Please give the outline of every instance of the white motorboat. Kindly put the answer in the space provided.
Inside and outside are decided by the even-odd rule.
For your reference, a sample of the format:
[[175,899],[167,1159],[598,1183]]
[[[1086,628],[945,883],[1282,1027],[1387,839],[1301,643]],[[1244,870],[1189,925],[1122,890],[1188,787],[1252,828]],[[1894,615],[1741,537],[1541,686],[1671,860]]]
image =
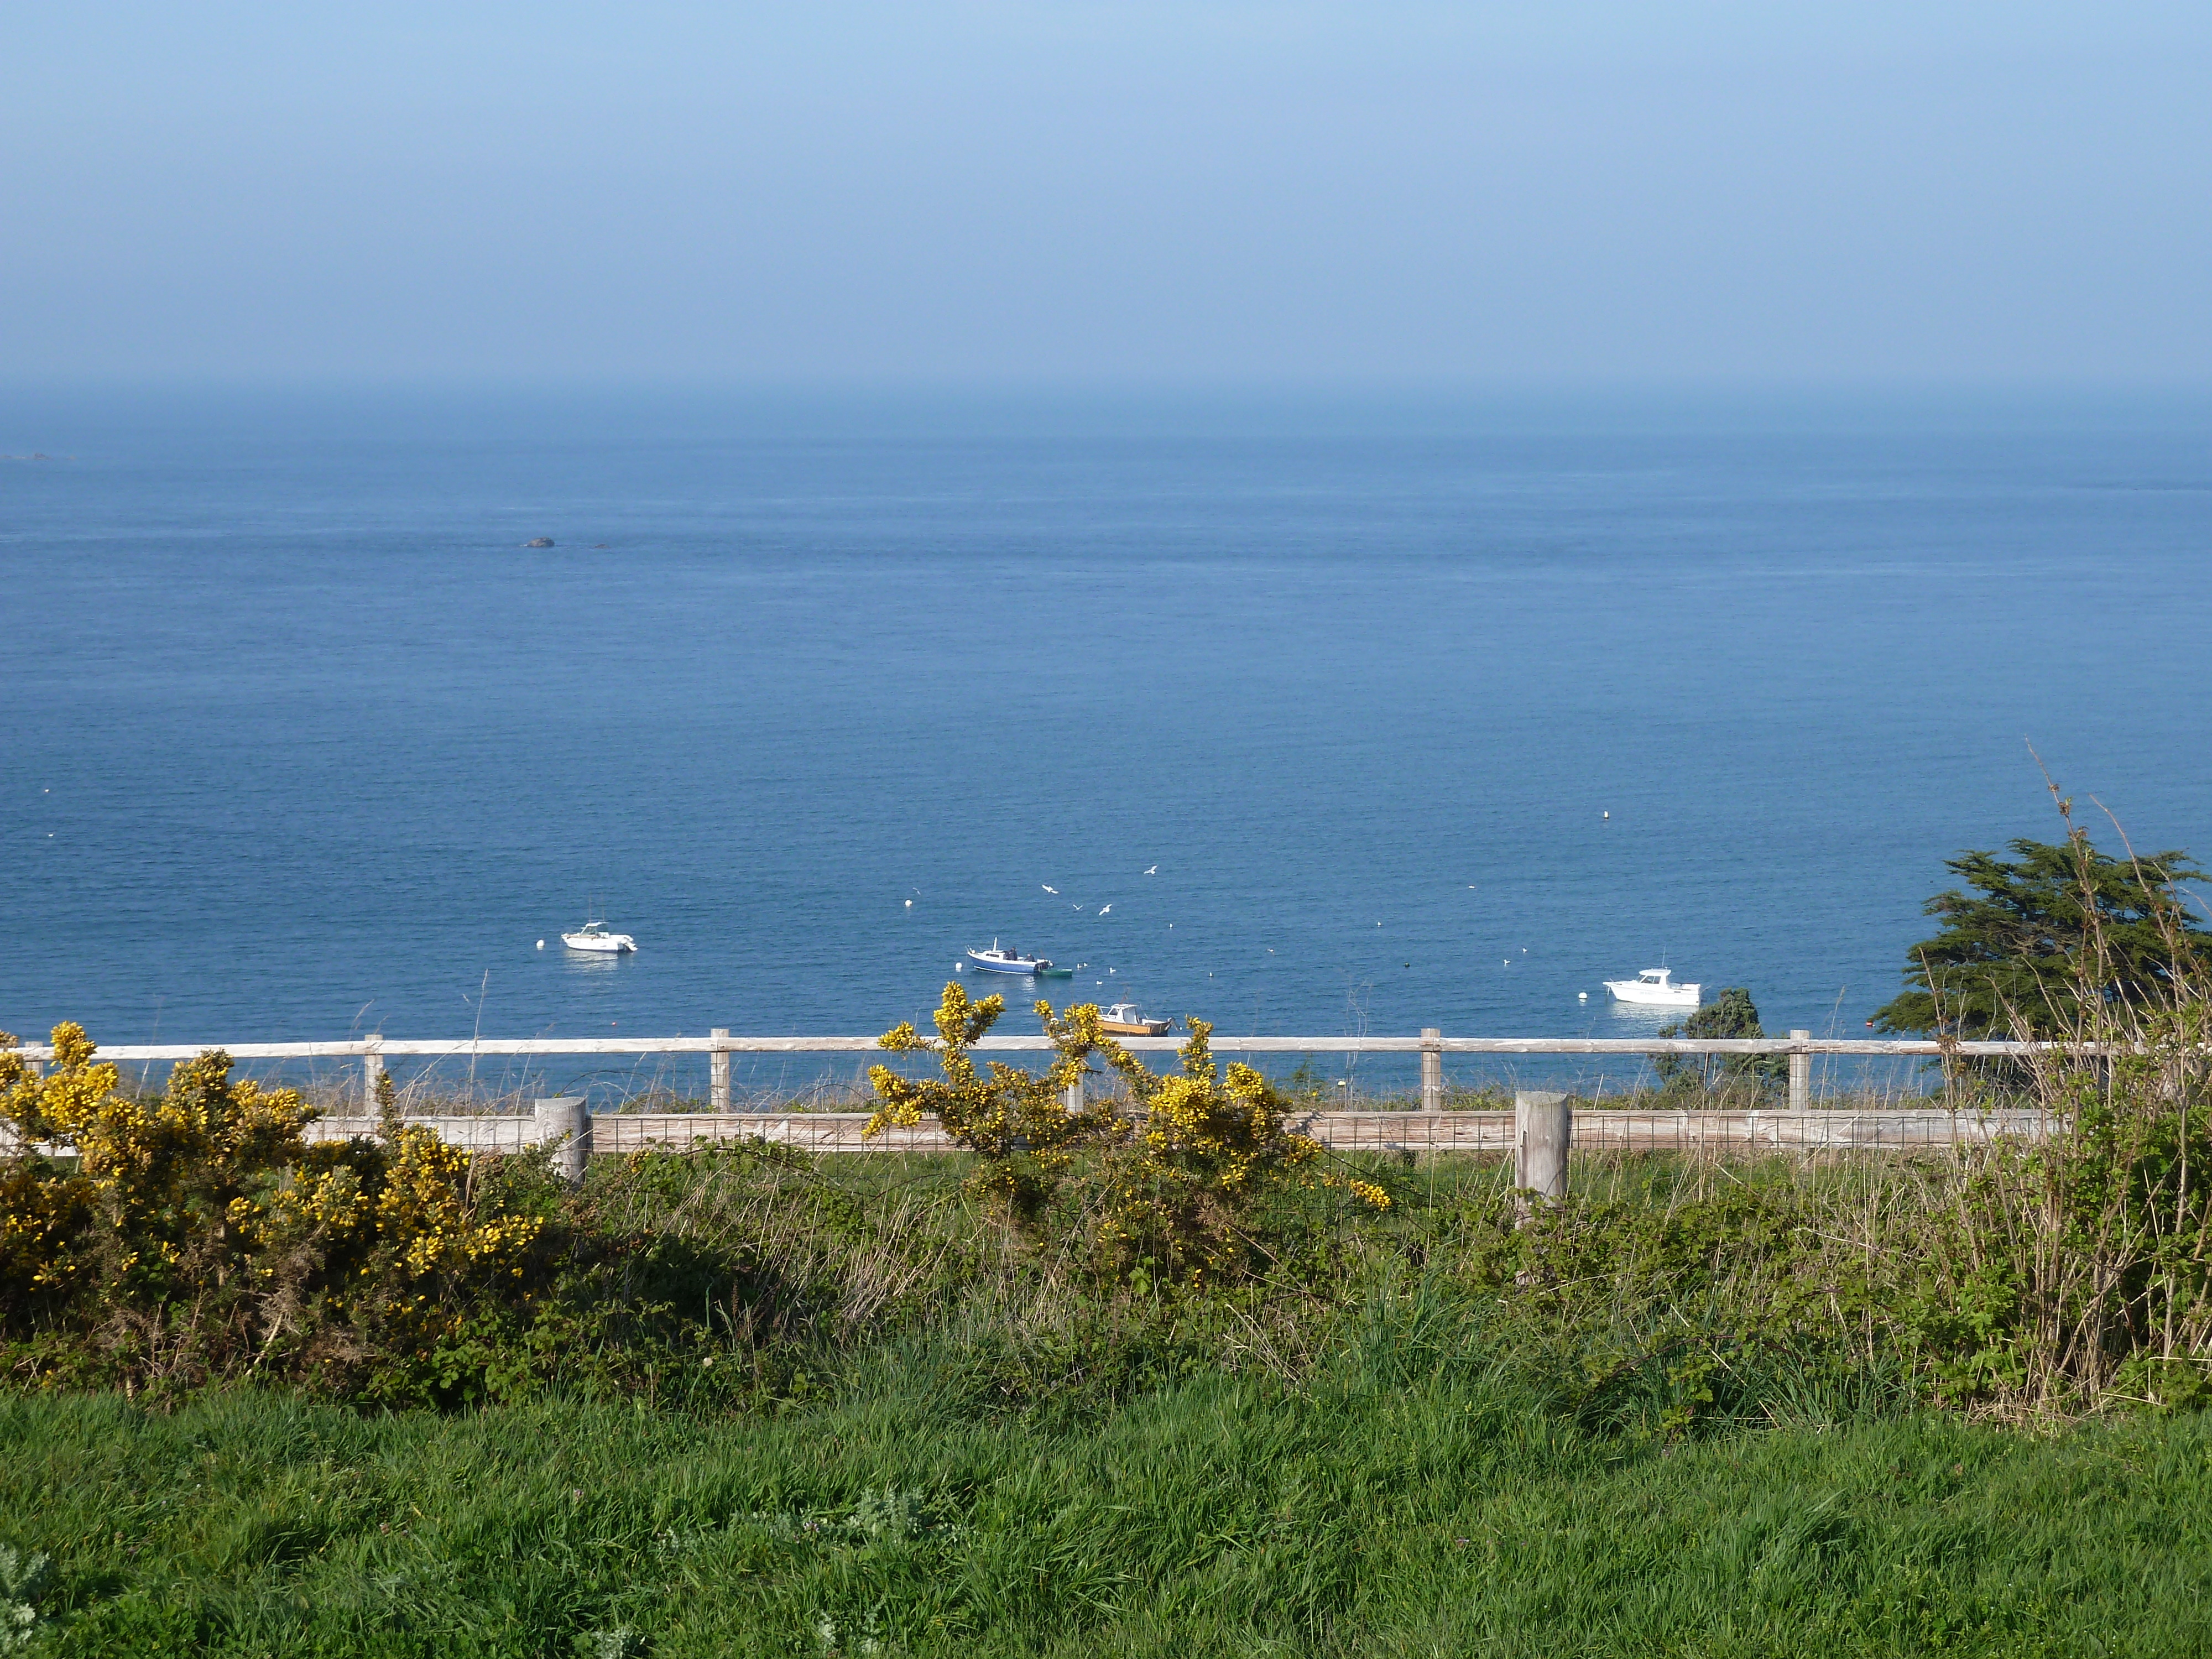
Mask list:
[[965,952],[966,963],[985,971],[1036,976],[1065,976],[1054,974],[1050,959],[1029,957],[1012,949],[1001,947],[996,939],[988,950],[970,949]]
[[578,931],[561,934],[563,944],[570,949],[597,953],[633,953],[636,948],[634,939],[629,934],[609,933],[600,921],[589,921]]
[[1695,1008],[1700,1004],[1701,986],[1698,983],[1672,983],[1670,969],[1663,967],[1642,970],[1635,980],[1602,982],[1615,1001],[1639,1006]]

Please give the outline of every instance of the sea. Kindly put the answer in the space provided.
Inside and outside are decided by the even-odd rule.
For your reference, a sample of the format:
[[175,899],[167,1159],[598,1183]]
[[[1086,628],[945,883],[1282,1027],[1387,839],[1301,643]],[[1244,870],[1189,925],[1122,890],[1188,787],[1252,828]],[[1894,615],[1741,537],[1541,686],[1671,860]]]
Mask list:
[[[1749,989],[1768,1030],[1866,1036],[1960,851],[2063,834],[2051,785],[2102,846],[2212,850],[2212,402],[2154,393],[1528,392],[164,389],[0,392],[0,1028],[34,1036],[68,1018],[107,1043],[603,1036],[869,1034],[927,1016],[966,950],[1000,942],[1077,969],[1072,981],[1010,983],[1006,1030],[1035,1030],[1031,999],[1127,1000],[1237,1035],[1639,1036],[1654,1018],[1612,1006],[1601,984],[1663,963],[1680,979]],[[690,1061],[556,1062],[544,1087],[696,1089]],[[738,1086],[759,1097],[856,1075],[854,1057],[741,1060]],[[591,916],[637,939],[635,956],[581,957],[558,939]],[[1308,1073],[1389,1091],[1394,1062],[1319,1054]]]

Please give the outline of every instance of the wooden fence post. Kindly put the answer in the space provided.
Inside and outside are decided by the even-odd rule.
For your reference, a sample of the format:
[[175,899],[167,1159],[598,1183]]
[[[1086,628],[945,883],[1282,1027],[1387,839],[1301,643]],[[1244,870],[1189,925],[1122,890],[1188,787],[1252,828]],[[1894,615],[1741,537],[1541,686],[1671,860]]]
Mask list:
[[[731,1062],[729,1050],[718,1048],[710,1053],[710,1109],[717,1113],[728,1113],[731,1109]],[[728,1028],[712,1028],[710,1036],[718,1042],[727,1039],[732,1035]]]
[[1443,1109],[1443,1056],[1440,1042],[1440,1028],[1423,1028],[1421,1034],[1424,1045],[1421,1053],[1421,1109],[1425,1112],[1437,1112]]
[[1075,1079],[1066,1085],[1064,1094],[1064,1105],[1070,1114],[1079,1114],[1085,1109],[1086,1091],[1085,1073],[1079,1073]]
[[557,1176],[573,1184],[581,1179],[592,1149],[592,1121],[586,1100],[582,1097],[538,1099],[533,1102],[533,1115],[539,1145],[554,1144],[553,1166]]
[[1521,1191],[1554,1200],[1565,1198],[1568,1189],[1567,1158],[1571,1139],[1571,1112],[1565,1092],[1516,1091],[1515,1097],[1516,1135],[1514,1184]]
[[385,1071],[380,1036],[372,1033],[364,1039],[364,1049],[362,1063],[364,1115],[375,1116],[379,1113],[378,1084]]
[[[1811,1057],[1809,1052],[1796,1050],[1790,1053],[1789,1059],[1789,1108],[1795,1112],[1809,1109]],[[1811,1033],[1808,1030],[1793,1029],[1789,1033],[1791,1042],[1804,1042],[1810,1040]]]

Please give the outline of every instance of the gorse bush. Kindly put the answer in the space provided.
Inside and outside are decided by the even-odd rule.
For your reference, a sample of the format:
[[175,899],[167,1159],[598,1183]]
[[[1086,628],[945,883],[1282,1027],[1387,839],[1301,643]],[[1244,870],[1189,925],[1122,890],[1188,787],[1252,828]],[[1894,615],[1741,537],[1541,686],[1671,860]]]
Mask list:
[[[0,1172],[0,1324],[29,1342],[19,1365],[143,1382],[253,1375],[297,1376],[350,1366],[370,1350],[427,1352],[459,1328],[471,1303],[505,1295],[530,1273],[545,1218],[530,1211],[516,1188],[422,1128],[389,1116],[380,1138],[310,1146],[301,1132],[316,1114],[298,1093],[232,1078],[229,1056],[212,1052],[178,1065],[159,1097],[129,1096],[81,1028],[66,1023],[52,1031],[53,1072],[42,1077],[17,1054],[14,1037],[0,1038],[0,1121],[15,1146]],[[67,1146],[70,1156],[42,1156],[41,1143]]]
[[933,1115],[951,1139],[978,1155],[982,1164],[970,1184],[1017,1213],[1034,1216],[1072,1165],[1077,1147],[1118,1133],[1121,1122],[1109,1103],[1100,1103],[1073,1111],[1066,1104],[1068,1092],[1087,1075],[1091,1054],[1121,1057],[1130,1071],[1142,1071],[1101,1030],[1097,1008],[1082,1005],[1060,1018],[1041,1000],[1036,1007],[1055,1052],[1051,1066],[1039,1075],[994,1060],[979,1070],[970,1054],[1005,1011],[1004,998],[995,994],[976,1002],[957,981],[948,984],[933,1019],[939,1036],[933,1044],[905,1022],[878,1039],[882,1048],[897,1053],[929,1052],[939,1057],[939,1079],[909,1079],[883,1066],[870,1067],[869,1078],[880,1103],[865,1130],[871,1138],[892,1127],[910,1127]]
[[[1341,1187],[1376,1210],[1389,1207],[1388,1191],[1358,1176],[1318,1167],[1323,1148],[1287,1127],[1291,1104],[1257,1069],[1232,1062],[1224,1072],[1210,1053],[1211,1024],[1191,1018],[1177,1076],[1158,1077],[1103,1030],[1097,1006],[1081,1003],[1058,1013],[1043,1000],[1034,1006],[1055,1058],[1039,1075],[994,1061],[979,1072],[970,1052],[1005,1011],[1001,996],[974,1001],[957,981],[947,983],[934,1022],[939,1036],[933,1044],[904,1023],[879,1040],[886,1050],[936,1054],[942,1077],[915,1081],[879,1065],[869,1073],[881,1104],[866,1127],[869,1136],[935,1115],[950,1138],[982,1159],[971,1188],[1000,1201],[1011,1217],[1033,1224],[1069,1187],[1105,1268],[1197,1284],[1245,1275],[1271,1254],[1254,1219],[1267,1200],[1285,1184]],[[1091,1074],[1094,1057],[1116,1074],[1127,1091],[1131,1112],[1106,1102],[1071,1107],[1070,1094]]]

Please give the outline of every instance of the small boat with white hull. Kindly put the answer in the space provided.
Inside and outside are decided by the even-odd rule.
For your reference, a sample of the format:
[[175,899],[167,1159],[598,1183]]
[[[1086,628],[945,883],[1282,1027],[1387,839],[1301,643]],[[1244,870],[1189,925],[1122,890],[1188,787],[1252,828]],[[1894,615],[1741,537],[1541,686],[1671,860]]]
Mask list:
[[1002,948],[996,939],[988,950],[969,950],[964,953],[969,964],[986,971],[1030,976],[1054,975],[1053,965],[1049,959],[1028,957],[1012,949]]
[[634,939],[629,934],[610,933],[601,921],[589,921],[578,931],[561,934],[563,944],[570,949],[595,953],[631,953],[636,950]]
[[1663,967],[1642,970],[1635,980],[1602,982],[1616,1001],[1637,1006],[1694,1008],[1699,1006],[1702,987],[1698,983],[1675,983],[1671,981],[1671,970]]
[[1171,1022],[1165,1019],[1154,1019],[1143,1017],[1135,1003],[1118,1001],[1103,1011],[1100,1021],[1100,1030],[1113,1036],[1159,1036],[1168,1032]]

